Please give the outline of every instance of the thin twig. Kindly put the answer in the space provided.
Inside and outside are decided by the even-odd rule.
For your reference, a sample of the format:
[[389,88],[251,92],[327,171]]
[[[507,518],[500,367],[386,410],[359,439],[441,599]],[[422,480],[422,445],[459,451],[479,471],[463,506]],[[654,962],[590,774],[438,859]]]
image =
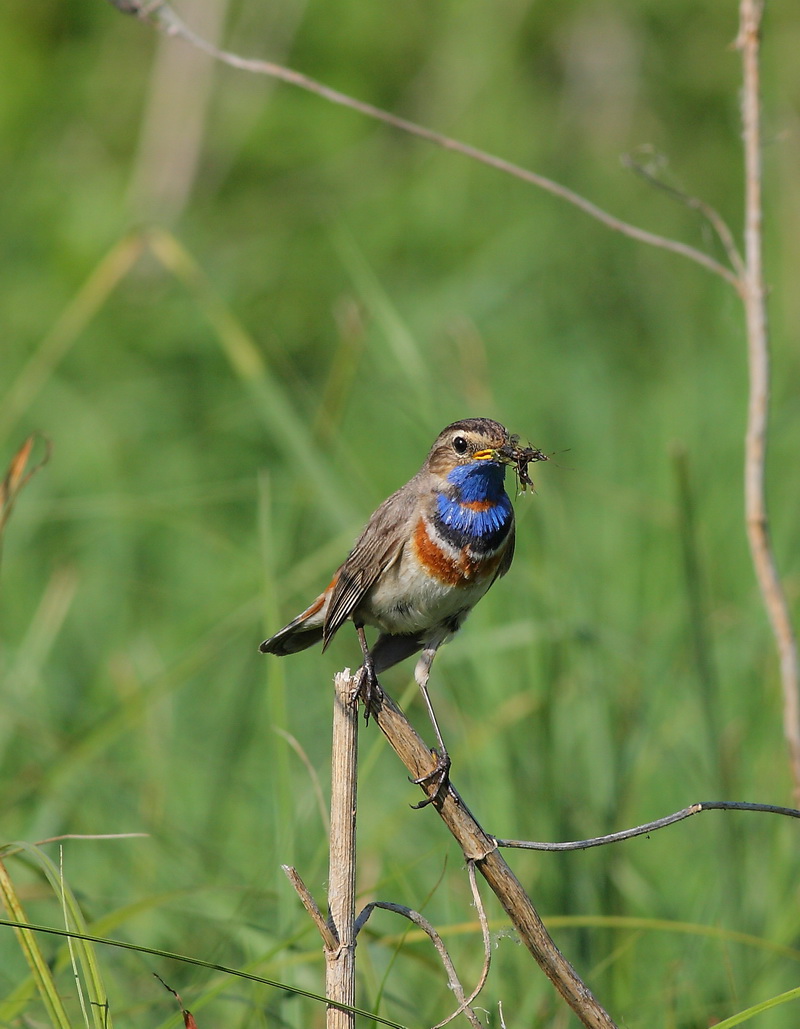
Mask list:
[[458,1014],[463,1012],[475,1029],[482,1029],[482,1024],[470,1007],[452,960],[437,930],[422,914],[404,905],[388,902],[375,901],[366,905],[356,920],[356,932],[361,931],[375,908],[394,912],[407,918],[425,932],[439,954],[448,976],[448,986],[453,992],[459,1002],[459,1008],[455,1013],[432,1029],[438,1029]]
[[667,816],[626,830],[580,841],[558,842],[544,842],[496,839],[497,845],[501,847],[545,851],[569,851],[587,849],[621,841],[644,835],[676,823],[703,811],[714,810],[742,810],[772,813],[800,819],[800,810],[796,809],[756,803],[714,801],[712,802],[699,802]]
[[709,223],[717,235],[736,274],[739,288],[745,272],[744,262],[728,225],[716,209],[705,201],[682,191],[658,178],[643,164],[628,153],[621,158],[623,166],[634,172],[654,187],[691,209],[699,212]]
[[183,1017],[185,1029],[196,1029],[196,1023],[190,1011],[186,1009],[179,993],[166,983],[162,977],[153,971],[154,976],[170,994],[172,994],[179,1004],[182,1017]]
[[749,369],[749,396],[745,451],[745,511],[748,540],[758,582],[768,614],[779,654],[783,702],[783,726],[788,748],[796,803],[800,803],[800,665],[797,640],[792,624],[786,595],[779,577],[770,537],[765,490],[765,462],[768,420],[770,359],[762,248],[762,185],[759,51],[763,0],[741,0],[738,47],[741,51],[743,71],[742,116],[745,165],[745,270],[742,293],[747,329]]
[[436,1024],[432,1029],[440,1029],[452,1021],[461,1013],[469,1009],[486,984],[491,964],[491,939],[488,921],[476,879],[475,864],[474,860],[467,860],[467,867],[470,886],[481,927],[484,950],[484,965],[479,979],[470,996],[463,1001],[458,1009],[441,1022]]
[[684,256],[721,277],[738,290],[739,280],[733,271],[704,252],[681,242],[652,233],[618,218],[562,184],[487,152],[356,99],[290,68],[268,61],[247,58],[218,48],[192,31],[165,2],[147,3],[142,0],[109,0],[124,13],[133,13],[144,19],[152,19],[152,23],[167,34],[180,38],[229,66],[248,72],[266,75],[308,91],[330,102],[340,105],[445,149],[462,155],[543,190],[571,204],[609,228],[637,241]]
[[281,867],[298,895],[299,899],[314,922],[322,938],[327,951],[336,952],[339,948],[339,941],[335,927],[330,925],[323,915],[310,891],[295,868],[288,865],[282,865]]

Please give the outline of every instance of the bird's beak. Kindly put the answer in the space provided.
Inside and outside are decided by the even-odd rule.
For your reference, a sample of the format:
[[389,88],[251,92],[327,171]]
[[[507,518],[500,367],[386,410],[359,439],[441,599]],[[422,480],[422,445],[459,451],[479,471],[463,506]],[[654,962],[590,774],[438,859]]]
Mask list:
[[513,459],[504,453],[502,448],[492,448],[476,452],[473,456],[475,460],[497,461],[503,463],[512,463]]
[[518,450],[513,444],[506,444],[500,447],[488,449],[478,452],[474,455],[477,460],[490,460],[506,465],[516,463]]
[[502,464],[511,465],[516,464],[519,456],[519,448],[517,444],[517,437],[513,437],[509,442],[504,444],[499,447],[489,448],[476,452],[473,456],[475,460],[479,460],[494,461]]

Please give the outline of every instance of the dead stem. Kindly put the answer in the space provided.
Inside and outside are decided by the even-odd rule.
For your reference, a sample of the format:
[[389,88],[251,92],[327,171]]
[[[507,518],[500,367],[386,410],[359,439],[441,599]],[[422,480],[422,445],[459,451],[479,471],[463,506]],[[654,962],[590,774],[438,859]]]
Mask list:
[[768,422],[770,360],[765,286],[763,276],[761,123],[760,100],[760,41],[763,0],[741,0],[739,34],[736,43],[742,54],[743,77],[742,116],[745,168],[745,267],[741,292],[746,318],[749,370],[749,395],[745,450],[745,511],[747,534],[756,575],[778,648],[783,699],[783,726],[788,746],[795,801],[800,803],[800,680],[797,642],[791,621],[787,599],[778,574],[770,537],[765,488],[765,463]]

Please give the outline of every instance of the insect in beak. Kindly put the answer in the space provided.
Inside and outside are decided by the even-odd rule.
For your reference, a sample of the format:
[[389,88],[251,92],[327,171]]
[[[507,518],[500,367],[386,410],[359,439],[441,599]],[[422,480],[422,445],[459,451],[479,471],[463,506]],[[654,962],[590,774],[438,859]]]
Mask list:
[[539,449],[530,446],[524,447],[519,446],[519,437],[513,435],[508,443],[495,452],[499,460],[506,464],[513,466],[517,475],[521,491],[524,492],[528,486],[533,487],[533,482],[528,472],[528,464],[535,462],[549,460],[548,455]]

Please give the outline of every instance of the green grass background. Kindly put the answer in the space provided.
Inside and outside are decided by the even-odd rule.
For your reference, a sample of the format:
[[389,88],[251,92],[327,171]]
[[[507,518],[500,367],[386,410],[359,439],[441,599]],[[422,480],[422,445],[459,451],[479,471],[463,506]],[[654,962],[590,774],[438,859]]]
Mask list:
[[[327,842],[312,779],[285,734],[303,749],[327,793],[332,673],[359,660],[355,635],[345,629],[327,653],[309,652],[283,662],[258,656],[256,646],[323,587],[373,507],[415,472],[438,430],[456,417],[491,414],[557,458],[535,470],[537,494],[519,498],[516,564],[437,661],[431,685],[459,788],[485,827],[500,836],[569,840],[620,829],[707,798],[791,802],[775,654],[749,561],[743,526],[742,452],[747,382],[741,308],[731,288],[696,265],[633,243],[536,190],[282,85],[216,66],[203,101],[203,66],[173,64],[159,81],[155,57],[186,50],[99,1],[29,0],[0,7],[0,295],[2,299],[0,442],[3,466],[33,429],[53,440],[53,457],[21,496],[5,535],[0,596],[2,838],[34,842],[63,833],[149,833],[146,839],[65,842],[62,864],[91,932],[191,955],[322,992],[321,944],[279,868],[292,863],[324,904]],[[715,205],[738,233],[742,216],[736,4],[725,2],[465,0],[186,3],[178,9],[199,29],[217,14],[230,49],[284,61],[336,87],[563,181],[620,216],[723,256],[701,220],[622,169],[618,157],[644,146],[668,155],[664,178]],[[569,957],[621,1025],[699,1029],[800,984],[797,827],[774,817],[713,813],[625,845],[566,855],[512,854],[510,860]],[[769,495],[777,555],[795,611],[799,592],[800,274],[800,20],[794,0],[769,4],[764,44],[766,245],[774,360]],[[447,939],[467,985],[480,973],[481,943],[460,854],[431,811],[410,811],[417,794],[373,725],[361,734],[359,894],[421,908]],[[202,1027],[321,1027],[325,1008],[289,993],[155,958],[100,947],[96,953],[115,1026],[168,1027],[181,1019],[152,971],[177,988]],[[412,1027],[434,1024],[455,1006],[431,947],[386,912],[377,912],[359,945],[359,1004]],[[510,1027],[575,1025],[489,898],[494,964],[480,1003]],[[48,1024],[12,930],[0,929],[0,1025]],[[33,851],[7,861],[29,919],[58,926],[64,917]],[[73,1025],[83,1024],[60,941],[41,939]],[[424,734],[431,735],[405,665],[385,677]],[[185,202],[159,193],[157,175],[187,159]],[[797,1026],[796,1001],[752,1019],[759,1029]],[[161,129],[156,149],[143,148],[144,125]],[[200,127],[194,160],[185,139],[194,119]]]

